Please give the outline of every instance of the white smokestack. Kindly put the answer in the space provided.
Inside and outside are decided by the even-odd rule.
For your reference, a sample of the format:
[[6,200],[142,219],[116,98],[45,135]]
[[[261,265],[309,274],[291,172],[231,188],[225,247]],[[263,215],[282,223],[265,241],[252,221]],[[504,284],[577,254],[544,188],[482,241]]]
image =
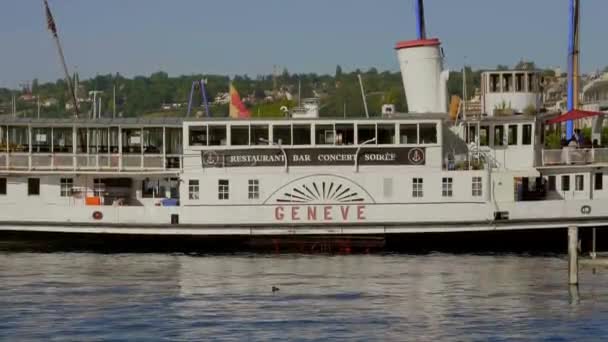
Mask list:
[[447,112],[447,82],[449,78],[449,71],[443,71],[443,55],[441,49],[440,43],[438,39],[425,39],[418,40],[399,42],[396,47],[402,75],[403,83],[407,100],[409,111],[415,113],[443,113]]

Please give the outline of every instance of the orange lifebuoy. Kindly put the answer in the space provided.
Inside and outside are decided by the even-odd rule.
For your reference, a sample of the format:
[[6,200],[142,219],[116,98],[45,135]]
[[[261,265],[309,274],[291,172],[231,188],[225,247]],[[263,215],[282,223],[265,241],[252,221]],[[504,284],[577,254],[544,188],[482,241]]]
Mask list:
[[93,219],[97,220],[101,220],[103,218],[103,214],[99,211],[97,211],[93,212],[93,216],[92,214]]

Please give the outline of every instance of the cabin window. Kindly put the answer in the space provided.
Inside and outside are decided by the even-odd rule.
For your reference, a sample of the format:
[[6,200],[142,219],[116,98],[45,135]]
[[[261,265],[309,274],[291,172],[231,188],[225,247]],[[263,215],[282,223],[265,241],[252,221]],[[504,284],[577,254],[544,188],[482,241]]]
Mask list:
[[570,191],[570,176],[568,175],[563,175],[561,178],[561,190],[564,191]]
[[503,146],[504,144],[504,126],[500,125],[494,127],[494,146]]
[[442,196],[445,197],[453,197],[453,178],[449,177],[444,177],[442,180]]
[[518,126],[516,125],[509,125],[508,128],[508,145],[517,145],[518,139]]
[[400,124],[400,143],[403,144],[418,144],[418,128],[416,124]]
[[7,195],[7,179],[5,178],[0,178],[0,195]]
[[555,191],[557,190],[556,183],[556,176],[553,175],[548,177],[548,191]]
[[335,128],[336,133],[335,140],[336,145],[354,145],[355,138],[354,137],[354,124],[337,124]]
[[376,138],[376,129],[375,125],[364,124],[362,125],[357,125],[358,140],[357,142],[358,144],[362,144],[366,142]]
[[480,146],[489,146],[489,127],[487,126],[481,126],[480,129],[479,136],[480,142]]
[[189,180],[188,186],[189,198],[191,200],[198,200],[200,195],[200,193],[199,180]]
[[584,191],[584,176],[582,175],[576,175],[575,178],[575,190],[578,191]]
[[229,200],[229,180],[221,179],[222,180],[218,180],[218,199],[221,200]]
[[523,124],[522,140],[522,144],[525,145],[531,145],[532,143],[532,125],[530,124],[525,124],[524,126]]
[[595,174],[594,185],[594,189],[597,190],[603,190],[603,173],[597,173]]
[[524,92],[525,90],[525,74],[521,73],[519,73],[515,75],[515,91],[518,92]]
[[315,124],[316,140],[316,145],[333,145],[335,141],[335,135],[334,126],[332,125],[321,125],[317,124],[316,126]]
[[498,74],[490,74],[490,82],[489,86],[490,86],[489,92],[499,92],[500,90],[500,85],[499,80],[500,80],[499,76],[501,76]]
[[251,200],[255,199],[259,199],[260,194],[259,193],[259,180],[255,179],[252,179],[248,181],[248,198]]
[[[142,151],[142,129],[122,129],[122,152],[126,154],[140,154]],[[91,153],[91,140],[97,135],[94,135],[92,130],[89,130],[89,153]]]
[[384,197],[387,198],[391,198],[393,195],[393,178],[384,178],[383,181],[383,189]]
[[472,196],[475,197],[481,197],[483,193],[482,177],[473,177],[472,180]]
[[160,180],[153,180],[147,179],[142,181],[142,198],[151,198],[164,197],[165,195],[165,187],[160,185]]
[[293,145],[311,145],[311,129],[310,125],[293,125]]
[[423,196],[423,178],[413,178],[412,185],[412,196],[415,198],[422,198]]
[[245,146],[249,145],[249,126],[231,126],[231,145],[234,146]]
[[208,145],[213,146],[223,146],[227,145],[227,131],[226,126],[211,126],[211,124],[208,128]]
[[269,144],[269,126],[267,125],[252,125],[250,131],[250,138],[251,136],[250,144],[253,145],[265,145]]
[[289,125],[277,125],[273,126],[273,139],[277,144],[286,145],[290,145],[292,144],[291,133],[291,126]]
[[189,129],[189,142],[190,146],[206,146],[207,144],[207,127],[203,126],[190,126]]
[[475,126],[469,126],[467,132],[466,142],[469,143],[473,143],[477,141],[477,127]]
[[105,190],[105,185],[102,180],[103,179],[94,179],[93,190],[93,196],[98,197],[102,197]]
[[436,144],[438,140],[437,139],[437,125],[433,123],[434,124],[420,124],[419,126],[420,144]]
[[63,197],[68,197],[72,196],[73,185],[74,183],[73,178],[61,178],[60,181],[60,196]]
[[537,78],[536,75],[531,73],[532,74],[528,74],[528,91],[531,92],[536,92],[538,89],[538,87],[536,83]]
[[[183,154],[182,147],[182,130],[177,128],[165,128],[165,153],[169,155],[179,154]],[[113,141],[113,137],[112,128],[110,134],[111,146],[114,145]],[[113,150],[113,146],[111,149]]]
[[512,74],[503,74],[503,92],[511,92],[512,90],[512,85],[513,79]]
[[72,128],[54,128],[53,131],[53,153],[72,153],[73,143]]
[[11,152],[29,152],[29,146],[28,127],[9,127],[9,148]]
[[378,144],[382,144],[386,145],[391,144],[395,144],[395,125],[393,124],[378,124],[377,129],[377,134]]
[[[163,130],[160,126],[155,128],[143,128],[143,146],[145,154],[162,154],[163,142]],[[100,145],[100,152],[107,153],[108,139],[108,129],[102,129],[102,133],[100,137],[101,142]]]
[[39,196],[40,194],[40,179],[38,178],[28,178],[28,196]]

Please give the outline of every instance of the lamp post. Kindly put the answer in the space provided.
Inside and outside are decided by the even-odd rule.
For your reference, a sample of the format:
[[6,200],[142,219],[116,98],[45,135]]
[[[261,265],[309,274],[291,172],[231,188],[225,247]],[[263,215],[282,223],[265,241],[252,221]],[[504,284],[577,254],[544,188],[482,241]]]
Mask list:
[[357,149],[355,155],[355,172],[358,173],[359,171],[359,167],[358,158],[362,147],[368,144],[376,142],[376,138],[372,138],[362,143]]
[[280,138],[278,142],[271,141],[267,139],[263,138],[259,138],[259,141],[274,146],[278,147],[281,151],[284,157],[285,163],[285,172],[288,172],[288,157],[286,152],[281,143],[281,142]]

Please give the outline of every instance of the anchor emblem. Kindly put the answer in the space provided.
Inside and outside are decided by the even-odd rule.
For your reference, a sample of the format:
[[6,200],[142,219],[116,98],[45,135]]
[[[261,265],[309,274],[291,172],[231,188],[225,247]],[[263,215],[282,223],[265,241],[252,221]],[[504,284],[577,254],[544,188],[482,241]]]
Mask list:
[[418,165],[424,162],[424,152],[422,149],[418,148],[413,148],[408,154],[408,158],[410,162],[416,165]]

